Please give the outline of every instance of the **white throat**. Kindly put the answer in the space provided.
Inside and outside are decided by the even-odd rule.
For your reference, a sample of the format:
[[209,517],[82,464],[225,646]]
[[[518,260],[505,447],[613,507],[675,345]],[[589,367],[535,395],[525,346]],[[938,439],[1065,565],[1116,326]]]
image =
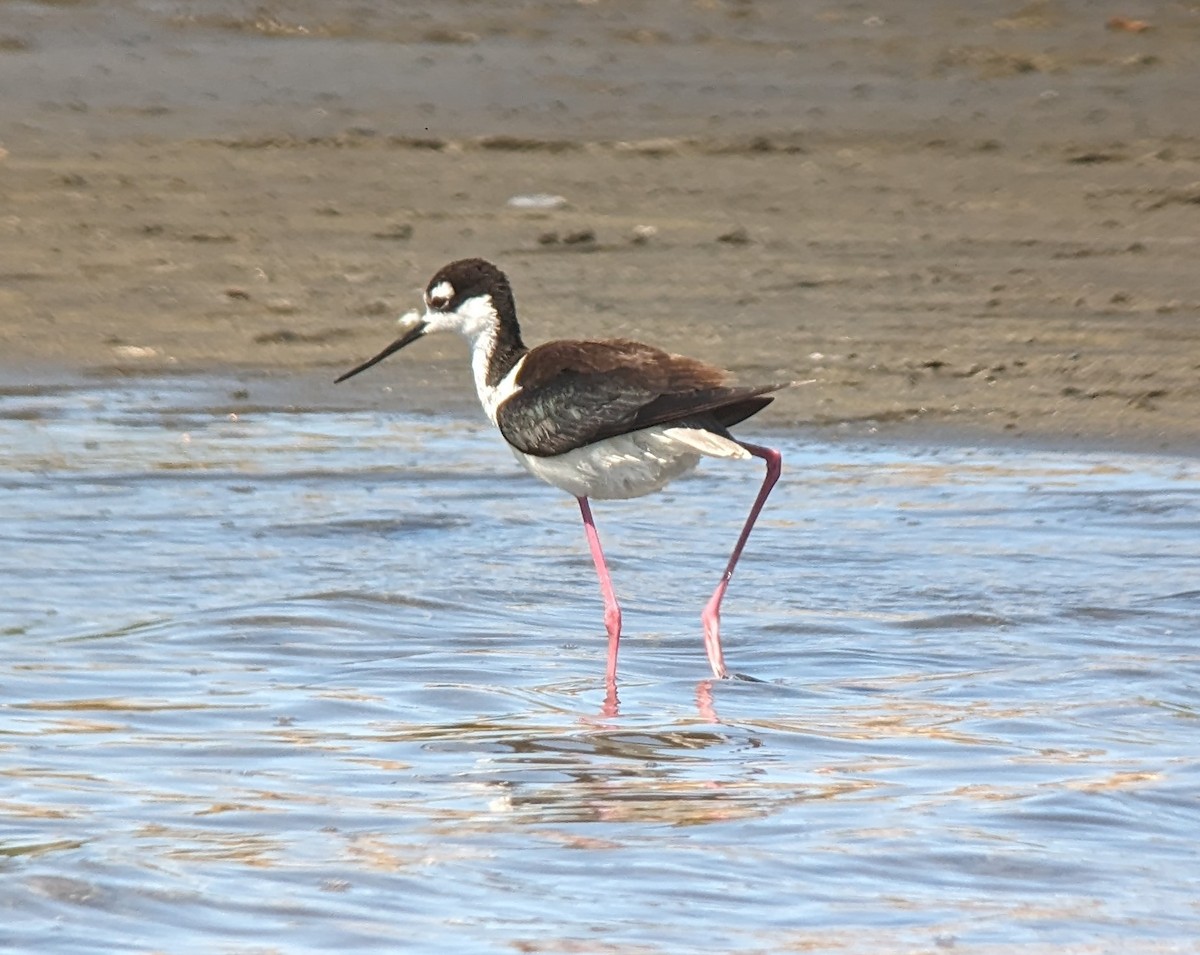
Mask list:
[[427,313],[428,331],[457,330],[467,339],[471,354],[471,365],[478,396],[487,416],[495,425],[498,406],[517,390],[513,380],[524,361],[523,356],[506,376],[494,386],[489,386],[487,380],[490,364],[496,347],[499,318],[489,295],[481,295],[466,300],[452,313]]

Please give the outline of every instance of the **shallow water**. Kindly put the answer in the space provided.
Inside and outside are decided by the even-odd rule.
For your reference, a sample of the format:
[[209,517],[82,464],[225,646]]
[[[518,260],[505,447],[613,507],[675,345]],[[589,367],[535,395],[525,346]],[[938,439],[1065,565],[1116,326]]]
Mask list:
[[758,484],[759,467],[715,462],[655,498],[595,506],[625,612],[619,713],[604,715],[602,609],[574,502],[525,476],[491,433],[473,420],[220,402],[186,379],[11,391],[0,398],[0,948],[47,952],[280,952],[405,949],[435,952],[988,951],[1018,943],[1058,951],[1194,951],[1200,928],[1200,463],[1156,456],[823,444],[776,434],[786,467],[725,601],[726,656],[733,669],[761,680],[708,681],[697,619]]

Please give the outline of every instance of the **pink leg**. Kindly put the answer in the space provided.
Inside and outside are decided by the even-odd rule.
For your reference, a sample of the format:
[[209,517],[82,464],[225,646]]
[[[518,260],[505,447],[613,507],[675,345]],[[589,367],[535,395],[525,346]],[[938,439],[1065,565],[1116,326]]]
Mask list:
[[615,687],[618,649],[621,627],[621,611],[616,598],[607,566],[594,523],[587,497],[579,497],[578,500],[605,607],[604,620],[609,639],[606,675],[606,683],[615,701]]
[[728,678],[728,672],[724,662],[719,633],[720,607],[732,575],[753,527],[769,494],[780,476],[782,460],[779,452],[770,448],[739,442],[751,454],[765,460],[767,468],[763,484],[753,505],[722,577],[702,613],[706,650],[714,675],[719,678]]

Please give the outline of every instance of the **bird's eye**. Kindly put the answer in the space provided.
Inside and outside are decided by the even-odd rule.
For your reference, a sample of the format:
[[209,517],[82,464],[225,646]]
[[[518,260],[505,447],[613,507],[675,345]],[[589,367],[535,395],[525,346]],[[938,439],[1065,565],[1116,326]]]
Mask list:
[[447,281],[438,281],[427,289],[425,295],[425,300],[428,308],[437,311],[445,311],[454,299],[456,289]]

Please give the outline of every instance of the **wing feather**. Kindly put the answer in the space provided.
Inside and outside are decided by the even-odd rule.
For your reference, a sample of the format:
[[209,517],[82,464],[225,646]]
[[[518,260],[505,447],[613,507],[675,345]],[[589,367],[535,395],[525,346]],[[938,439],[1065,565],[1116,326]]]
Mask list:
[[685,422],[719,432],[755,413],[772,401],[768,393],[787,385],[744,386],[728,383],[728,372],[710,364],[627,340],[551,342],[530,352],[517,379],[518,390],[497,410],[497,423],[506,440],[517,449],[536,456],[554,456],[612,437],[661,424]]

